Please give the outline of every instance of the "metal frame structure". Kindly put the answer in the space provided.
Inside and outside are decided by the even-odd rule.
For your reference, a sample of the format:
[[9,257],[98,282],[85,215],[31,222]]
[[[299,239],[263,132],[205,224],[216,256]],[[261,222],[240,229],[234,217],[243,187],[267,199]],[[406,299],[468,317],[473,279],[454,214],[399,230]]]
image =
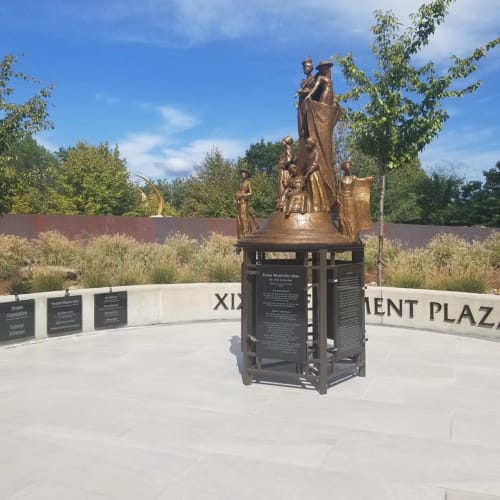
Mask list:
[[[321,247],[307,245],[296,247],[281,245],[263,247],[243,247],[244,257],[242,267],[242,307],[241,336],[243,359],[243,384],[250,385],[254,380],[265,382],[287,381],[302,385],[307,382],[315,387],[320,394],[325,394],[330,386],[352,376],[366,376],[364,301],[364,273],[363,269],[364,247],[361,243],[346,244]],[[304,337],[307,341],[306,358],[300,362],[278,359],[264,359],[258,355],[257,345],[261,336],[257,326],[257,289],[258,271],[277,264],[302,266],[307,270],[308,286],[304,292],[309,300],[307,330]],[[286,252],[284,259],[274,252]]]

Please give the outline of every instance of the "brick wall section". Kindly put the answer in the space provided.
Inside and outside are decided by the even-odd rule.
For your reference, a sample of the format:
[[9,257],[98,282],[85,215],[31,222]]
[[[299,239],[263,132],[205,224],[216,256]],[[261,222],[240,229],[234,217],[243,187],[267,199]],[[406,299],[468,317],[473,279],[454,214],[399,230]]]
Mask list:
[[[149,217],[100,216],[38,214],[36,215],[5,215],[0,218],[0,234],[11,234],[33,239],[41,232],[56,230],[71,239],[86,238],[104,234],[127,234],[140,241],[149,242],[163,242],[169,234],[179,232],[199,240],[207,238],[213,233],[219,233],[236,238],[236,219],[224,218]],[[449,226],[431,226],[396,224],[385,224],[385,234],[387,238],[399,240],[409,248],[424,247],[436,234],[445,232],[454,234],[469,241],[476,240],[482,241],[499,229],[491,228],[461,227]],[[371,230],[365,231],[363,235],[378,234],[378,227],[375,223]],[[265,224],[265,220],[258,220],[261,227]]]

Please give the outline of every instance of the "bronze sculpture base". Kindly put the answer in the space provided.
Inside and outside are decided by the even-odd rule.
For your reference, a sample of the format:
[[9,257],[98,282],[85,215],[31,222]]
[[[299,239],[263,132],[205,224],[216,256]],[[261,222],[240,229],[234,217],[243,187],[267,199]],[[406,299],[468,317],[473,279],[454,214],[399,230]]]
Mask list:
[[292,213],[287,217],[281,212],[276,212],[267,219],[265,224],[261,229],[249,236],[240,239],[237,246],[245,248],[264,245],[268,248],[293,245],[294,247],[301,248],[336,245],[334,246],[352,245],[353,241],[342,235],[335,226],[333,222],[331,213],[324,213],[320,212],[303,214],[299,213]]

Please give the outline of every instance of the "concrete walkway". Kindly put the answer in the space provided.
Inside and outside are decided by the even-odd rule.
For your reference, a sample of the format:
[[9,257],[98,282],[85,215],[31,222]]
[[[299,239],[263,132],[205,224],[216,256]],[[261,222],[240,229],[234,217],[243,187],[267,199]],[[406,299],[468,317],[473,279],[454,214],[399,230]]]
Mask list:
[[143,327],[66,337],[0,348],[0,498],[4,500],[150,500],[208,499],[248,500],[284,499],[373,500],[378,499],[487,500],[500,499],[500,343],[427,332],[368,326],[367,377],[347,380],[322,396],[312,390],[264,384],[242,385],[239,373],[239,322],[221,322]]

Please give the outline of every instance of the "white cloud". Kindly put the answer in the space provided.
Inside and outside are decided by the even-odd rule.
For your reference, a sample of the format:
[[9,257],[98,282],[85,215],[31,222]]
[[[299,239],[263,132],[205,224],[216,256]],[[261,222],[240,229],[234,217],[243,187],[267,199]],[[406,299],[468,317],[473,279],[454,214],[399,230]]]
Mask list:
[[[136,43],[144,43],[162,46],[175,46],[199,44],[215,40],[229,40],[252,37],[274,43],[292,40],[299,43],[311,40],[335,44],[335,37],[371,40],[370,27],[374,22],[373,12],[377,9],[393,11],[405,27],[409,22],[408,15],[418,9],[424,0],[309,0],[305,2],[301,0],[212,0],[209,4],[204,0],[150,0],[140,3],[135,0],[87,0],[86,4],[75,2],[53,2],[41,7],[39,1],[19,0],[29,4],[33,20],[43,13],[51,30],[69,31],[86,35],[91,27],[93,35]],[[498,27],[500,23],[500,11],[497,0],[457,0],[451,4],[443,25],[439,26],[433,41],[425,52],[426,56],[436,60],[446,57],[452,52],[462,56],[467,54],[470,50],[498,36]],[[16,10],[12,8],[11,16],[12,22],[16,22]]]
[[121,155],[126,158],[128,167],[131,172],[140,174],[150,178],[157,178],[187,176],[193,173],[193,168],[204,160],[205,156],[215,148],[219,150],[225,158],[234,159],[244,154],[248,142],[221,138],[201,139],[190,142],[179,147],[167,146],[168,137],[142,133],[128,136],[119,145]]
[[199,119],[193,115],[173,106],[159,106],[159,112],[164,120],[164,127],[167,133],[174,133],[190,129],[194,127],[200,123]]
[[[310,37],[320,41],[331,36],[331,27],[342,31],[342,36],[350,34],[357,37],[372,39],[368,29],[374,22],[373,12],[378,9],[383,11],[392,10],[405,27],[409,24],[409,13],[415,12],[423,2],[419,0],[356,0],[347,1],[310,0],[306,3],[301,0],[255,0],[251,2],[244,0],[212,0],[210,8],[206,8],[206,0],[174,0],[173,5],[175,31],[190,42],[201,42],[213,39],[230,39],[251,36],[269,35],[274,39],[286,39],[302,37]],[[497,0],[458,0],[451,4],[445,23],[438,27],[430,45],[425,49],[425,56],[438,60],[449,56],[450,50],[458,55],[465,55],[472,49],[497,36],[500,23],[500,11]]]
[[166,148],[163,150],[164,158],[164,164],[167,171],[172,174],[184,174],[191,173],[193,166],[201,163],[205,157],[207,153],[209,153],[214,149],[218,149],[226,159],[234,159],[243,155],[249,143],[241,141],[221,138],[214,138],[212,139],[199,139],[191,142],[179,148]]
[[127,160],[127,164],[130,171],[152,178],[185,176],[193,173],[193,167],[203,161],[207,153],[216,148],[228,159],[234,159],[243,154],[249,142],[239,141],[217,136],[189,141],[183,141],[182,133],[194,127],[200,123],[199,119],[177,107],[164,105],[157,108],[158,112],[162,118],[162,122],[155,130],[131,133],[118,142],[120,153]]

